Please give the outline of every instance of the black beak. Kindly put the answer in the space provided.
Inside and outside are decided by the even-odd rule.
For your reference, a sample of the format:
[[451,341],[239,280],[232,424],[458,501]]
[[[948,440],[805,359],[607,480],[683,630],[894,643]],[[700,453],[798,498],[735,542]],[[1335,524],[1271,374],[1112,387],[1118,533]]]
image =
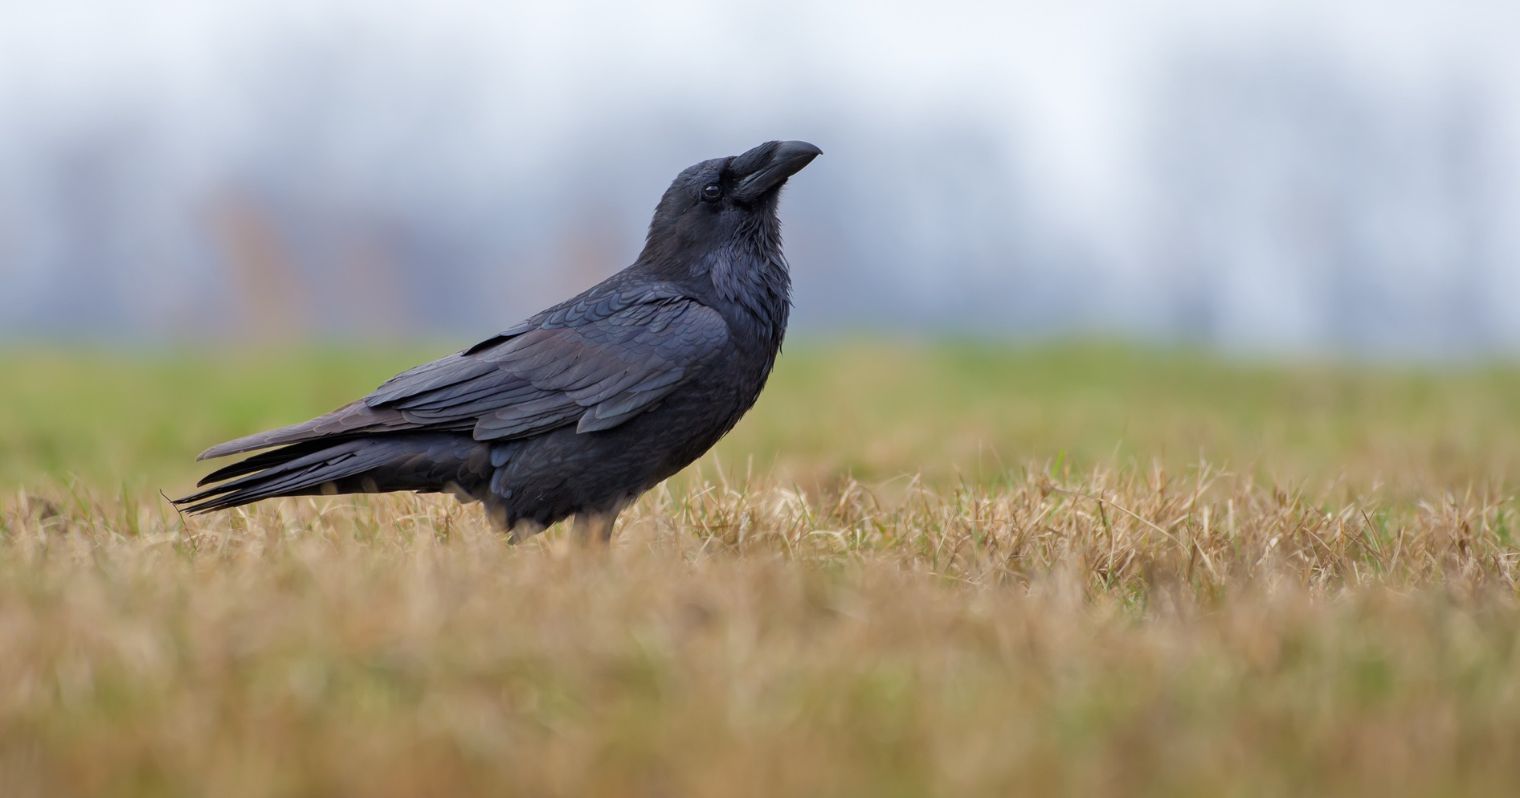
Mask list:
[[803,141],[768,142],[734,158],[730,165],[730,171],[738,178],[734,194],[740,200],[746,202],[753,201],[779,188],[791,176],[805,167],[823,151],[814,145]]

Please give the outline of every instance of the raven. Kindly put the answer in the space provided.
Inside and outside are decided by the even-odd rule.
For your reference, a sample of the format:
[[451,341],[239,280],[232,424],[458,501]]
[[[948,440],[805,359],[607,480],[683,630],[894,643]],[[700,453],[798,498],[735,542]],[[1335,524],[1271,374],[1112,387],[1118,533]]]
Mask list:
[[174,501],[190,513],[220,510],[278,496],[390,491],[449,492],[466,501],[480,501],[493,522],[518,541],[574,514],[578,536],[607,541],[618,513],[639,495],[694,461],[727,433],[757,400],[781,347],[790,308],[790,276],[781,246],[777,206],[781,187],[822,151],[805,141],[771,141],[736,156],[703,161],[679,173],[656,207],[644,247],[634,263],[603,282],[478,344],[396,375],[364,398],[310,421],[240,438],[209,448],[198,460],[269,449],[205,476],[201,491]]

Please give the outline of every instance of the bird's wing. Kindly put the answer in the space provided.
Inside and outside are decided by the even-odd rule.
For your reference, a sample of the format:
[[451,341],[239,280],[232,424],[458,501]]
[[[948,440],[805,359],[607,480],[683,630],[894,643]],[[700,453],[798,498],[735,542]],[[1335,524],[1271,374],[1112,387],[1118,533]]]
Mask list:
[[595,291],[557,307],[466,350],[397,375],[361,401],[309,422],[232,441],[207,451],[203,458],[334,436],[409,430],[469,430],[478,441],[525,438],[573,423],[582,434],[612,428],[652,407],[723,348],[728,336],[727,325],[716,311],[667,287]]
[[364,401],[371,409],[395,409],[417,426],[453,425],[472,421],[474,438],[481,440],[522,438],[573,423],[581,433],[609,429],[646,410],[680,384],[687,374],[721,349],[728,336],[726,323],[714,310],[670,290],[659,288],[591,295],[558,308],[464,352],[393,378]]

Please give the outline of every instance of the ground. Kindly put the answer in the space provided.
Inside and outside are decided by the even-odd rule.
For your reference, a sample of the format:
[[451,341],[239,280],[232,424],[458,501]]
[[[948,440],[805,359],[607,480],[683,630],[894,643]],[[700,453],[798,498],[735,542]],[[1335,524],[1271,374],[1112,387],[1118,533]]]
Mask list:
[[476,510],[439,497],[320,498],[273,501],[239,512],[181,519],[159,493],[182,493],[200,472],[190,458],[207,444],[330,409],[434,351],[167,354],[18,350],[1,353],[0,457],[0,781],[5,795],[833,795],[1514,795],[1520,777],[1520,416],[1520,369],[1474,365],[1436,369],[1225,362],[1205,355],[1066,345],[1029,348],[872,343],[793,346],[756,410],[706,459],[630,509],[609,552],[577,550],[557,531],[514,548]]

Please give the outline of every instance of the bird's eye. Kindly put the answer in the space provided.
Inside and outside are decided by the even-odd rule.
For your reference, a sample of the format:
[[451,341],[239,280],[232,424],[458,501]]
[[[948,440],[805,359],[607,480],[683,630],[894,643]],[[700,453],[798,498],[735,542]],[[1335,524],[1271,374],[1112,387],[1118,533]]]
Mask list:
[[721,198],[723,193],[721,186],[717,184],[708,184],[702,190],[701,195],[703,200],[709,202],[714,202]]

